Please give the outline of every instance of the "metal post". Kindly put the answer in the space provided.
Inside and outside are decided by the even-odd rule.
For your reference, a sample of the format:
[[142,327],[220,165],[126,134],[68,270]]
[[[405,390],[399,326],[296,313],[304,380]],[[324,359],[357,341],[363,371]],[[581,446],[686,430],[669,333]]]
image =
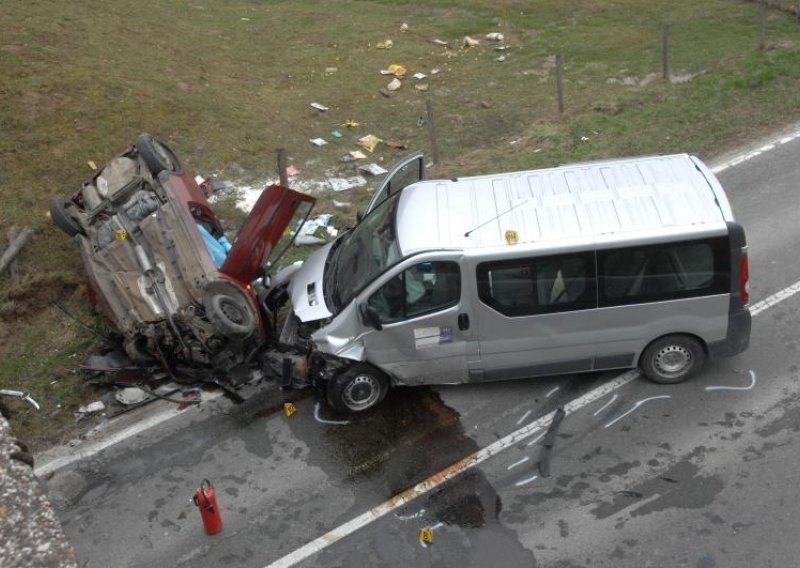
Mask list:
[[434,165],[439,163],[439,151],[436,128],[435,126],[433,105],[431,99],[427,97],[426,101],[427,121],[429,134],[431,142],[432,161]]
[[664,25],[662,35],[662,78],[666,80],[670,80],[670,23],[666,22]]
[[558,105],[559,114],[563,114],[564,110],[563,76],[563,60],[561,54],[556,54],[555,58],[556,70],[556,82]]
[[279,174],[280,185],[283,187],[288,187],[288,180],[286,158],[286,150],[283,148],[279,148],[277,151],[277,162]]

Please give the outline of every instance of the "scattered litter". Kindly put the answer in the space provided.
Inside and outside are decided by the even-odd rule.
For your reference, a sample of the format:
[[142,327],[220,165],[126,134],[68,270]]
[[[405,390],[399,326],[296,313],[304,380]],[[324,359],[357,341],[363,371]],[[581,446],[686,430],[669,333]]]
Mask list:
[[338,209],[349,209],[352,205],[352,203],[350,202],[333,200],[332,202],[334,207]]
[[323,112],[329,110],[329,107],[326,106],[320,103],[314,102],[310,104],[311,107]]
[[115,397],[117,401],[124,405],[134,405],[143,402],[149,398],[149,394],[142,389],[137,387],[126,387],[116,392]]
[[349,128],[355,128],[361,125],[360,124],[360,123],[356,121],[351,119],[347,119],[343,124],[344,127]]
[[362,186],[367,184],[366,180],[362,175],[349,178],[330,178],[327,180],[331,190],[338,192],[349,190],[356,187]]
[[379,91],[380,94],[385,97],[388,98],[392,97],[395,94],[385,88],[381,88]]
[[360,166],[358,170],[376,176],[381,175],[387,173],[387,170],[383,168],[379,165],[375,163],[371,163]]
[[250,21],[250,18],[245,17],[241,17],[240,20],[243,21]]
[[506,56],[504,55],[502,55],[496,58],[497,63],[498,62],[505,62],[506,60]]
[[403,22],[400,27],[400,31],[403,32],[405,32],[409,30],[409,26],[408,23],[404,22]]
[[293,165],[289,165],[286,169],[286,175],[289,177],[294,177],[298,175],[299,175],[300,171],[297,167]]
[[334,74],[338,72],[338,67],[326,67],[325,70],[325,74]]
[[631,409],[624,413],[605,425],[604,428],[608,428],[615,423],[624,417],[633,412],[646,402],[653,400],[662,399],[672,399],[671,395],[663,395],[661,396],[650,397],[639,401],[635,403]]
[[402,83],[399,79],[395,77],[390,83],[386,85],[386,89],[389,91],[395,91],[399,89],[402,85]]
[[615,393],[611,399],[604,405],[593,414],[593,416],[596,416],[611,405],[618,397],[618,394]]
[[296,413],[297,409],[295,405],[292,403],[284,403],[283,408],[284,408],[284,412],[287,417],[291,417],[292,415]]
[[431,75],[435,75],[439,73],[441,69],[435,68],[430,71]]
[[446,41],[438,39],[433,39],[432,42],[438,45],[445,46],[446,48],[449,44]]
[[480,44],[480,40],[472,38],[469,36],[465,36],[462,42],[462,46],[465,47],[474,47],[479,45]]
[[357,150],[353,150],[355,151],[350,151],[349,154],[353,159],[366,159],[367,156],[362,152]]
[[380,42],[376,44],[376,48],[381,49],[389,49],[393,47],[393,42],[390,38]]
[[331,135],[336,138],[340,138],[343,136],[341,132],[339,130],[335,130],[331,132]]
[[717,386],[709,386],[705,387],[705,391],[728,390],[740,391],[744,391],[751,390],[755,386],[756,382],[756,376],[753,370],[749,371],[751,378],[751,384],[746,387]]
[[502,33],[495,32],[491,33],[490,33],[485,36],[487,40],[491,41],[500,42],[504,41],[504,36]]
[[96,401],[84,406],[80,406],[75,416],[79,419],[89,415],[95,414],[104,410],[106,405],[101,401]]
[[433,543],[433,531],[443,526],[443,523],[440,522],[433,526],[421,529],[419,533],[420,543],[426,549],[428,545]]
[[188,407],[201,402],[202,396],[201,392],[199,388],[193,388],[183,392],[183,400],[179,404],[177,408],[178,411],[181,411]]
[[428,76],[423,73],[419,72],[418,72],[413,75],[413,76],[415,79],[420,80],[424,79]]
[[320,423],[326,424],[341,425],[346,425],[351,422],[347,420],[344,421],[328,420],[320,418],[319,413],[320,408],[320,404],[318,401],[315,405],[314,414],[315,419]]
[[392,64],[388,66],[387,70],[396,77],[401,77],[406,74],[408,70],[407,66],[400,64]]
[[97,166],[95,162],[91,160],[87,161],[87,163],[88,167],[92,170],[95,171],[97,170]]
[[325,243],[331,237],[337,237],[338,231],[332,224],[333,215],[329,214],[321,214],[307,220],[302,226],[298,233],[296,240],[296,244],[300,245],[321,244]]
[[585,136],[581,136],[580,140],[584,142],[589,141],[589,138]]
[[404,143],[399,141],[393,140],[386,140],[383,144],[391,148],[398,149],[407,149],[408,145]]
[[310,139],[310,142],[315,145],[319,147],[326,145],[327,143],[324,139],[320,138],[316,138],[314,139]]
[[535,475],[534,475],[530,477],[522,480],[516,483],[515,482],[515,486],[519,487],[531,482],[537,479],[539,477]]
[[542,151],[542,149],[540,148],[538,148],[534,150],[533,153],[538,153]]
[[365,136],[361,138],[357,141],[357,145],[362,147],[369,151],[369,152],[373,152],[375,148],[382,140],[371,134]]
[[530,459],[529,457],[525,457],[520,460],[512,464],[507,467],[507,470],[510,470],[526,462]]
[[426,123],[426,118],[423,116],[419,116],[416,120],[416,125],[419,127],[421,127],[425,125]]
[[615,491],[615,494],[617,494],[625,496],[639,499],[643,498],[643,494],[639,492],[627,490],[621,490],[619,491]]
[[426,83],[415,84],[415,90],[422,91],[428,91],[430,86]]
[[508,46],[506,45],[497,45],[499,46],[495,46],[494,50],[497,51],[504,51],[508,49]]
[[393,75],[394,73],[390,70],[388,68],[386,69],[381,69],[380,72],[381,75]]

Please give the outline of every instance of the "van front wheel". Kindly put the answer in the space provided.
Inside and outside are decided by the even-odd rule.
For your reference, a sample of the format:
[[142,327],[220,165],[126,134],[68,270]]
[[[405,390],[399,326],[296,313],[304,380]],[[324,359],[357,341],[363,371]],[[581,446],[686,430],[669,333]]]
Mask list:
[[704,364],[706,356],[702,346],[697,340],[691,337],[682,335],[671,335],[660,338],[649,345],[645,350],[640,361],[640,365],[647,378],[655,383],[666,384],[674,384],[686,381],[700,370]]
[[349,413],[366,411],[381,402],[388,391],[389,383],[387,377],[378,371],[366,365],[354,364],[329,381],[327,385],[327,398],[332,407],[340,412]]

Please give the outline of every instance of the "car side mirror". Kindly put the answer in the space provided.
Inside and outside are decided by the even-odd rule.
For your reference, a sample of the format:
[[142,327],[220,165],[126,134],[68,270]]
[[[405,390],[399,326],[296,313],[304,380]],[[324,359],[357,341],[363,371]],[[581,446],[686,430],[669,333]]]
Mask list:
[[365,212],[360,210],[359,209],[356,213],[357,224],[358,223],[360,223],[363,219],[365,216]]
[[382,323],[378,312],[373,308],[365,304],[360,304],[359,307],[362,323],[365,325],[369,325],[378,331],[382,331]]

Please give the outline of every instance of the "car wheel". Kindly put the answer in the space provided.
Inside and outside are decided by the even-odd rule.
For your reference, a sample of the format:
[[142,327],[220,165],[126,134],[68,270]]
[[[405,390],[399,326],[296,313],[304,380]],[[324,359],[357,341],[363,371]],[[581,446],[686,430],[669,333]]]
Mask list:
[[222,281],[216,281],[208,284],[205,290],[203,303],[208,320],[213,324],[219,334],[230,337],[239,338],[247,337],[256,330],[256,314],[242,291],[234,284]]
[[354,364],[329,381],[327,387],[327,398],[332,407],[340,412],[351,413],[366,411],[381,402],[388,392],[389,382],[386,376],[375,369],[366,365]]
[[58,197],[51,202],[50,207],[50,214],[52,222],[58,227],[71,237],[84,233],[83,229],[76,219],[70,213],[70,209],[75,206],[71,201],[63,197]]
[[140,134],[135,143],[135,148],[147,166],[153,176],[156,176],[163,171],[179,174],[182,172],[182,164],[177,156],[170,147],[156,139],[151,134]]
[[704,350],[699,341],[691,337],[683,335],[670,335],[661,338],[650,344],[644,351],[639,364],[647,378],[655,383],[666,384],[673,384],[686,381],[700,370],[704,364],[706,357]]

